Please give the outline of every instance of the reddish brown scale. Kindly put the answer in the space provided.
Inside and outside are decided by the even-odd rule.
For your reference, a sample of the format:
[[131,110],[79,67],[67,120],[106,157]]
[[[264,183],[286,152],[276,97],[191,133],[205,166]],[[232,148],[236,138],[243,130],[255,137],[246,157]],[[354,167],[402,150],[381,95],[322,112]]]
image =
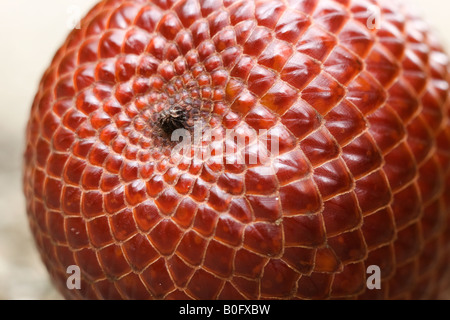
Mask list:
[[[67,298],[104,299],[335,299],[348,298],[371,299],[437,299],[448,286],[450,255],[450,186],[449,61],[438,42],[421,19],[410,13],[403,2],[380,0],[374,2],[381,12],[378,29],[368,28],[374,1],[310,0],[253,1],[193,0],[104,0],[91,10],[66,40],[43,77],[32,108],[27,133],[24,173],[24,186],[30,223],[38,248],[56,286]],[[204,128],[221,135],[180,159],[168,137],[176,128],[193,129],[193,113]],[[82,290],[66,289],[67,266],[78,265],[81,270]],[[373,264],[381,268],[381,290],[366,289],[367,268]],[[279,139],[279,154],[258,154],[262,144]],[[234,154],[221,155],[225,149],[241,151],[245,164]],[[243,138],[249,143],[242,150],[235,140]],[[234,129],[235,137],[225,137],[225,129]],[[195,156],[195,151],[209,155],[202,160]]]

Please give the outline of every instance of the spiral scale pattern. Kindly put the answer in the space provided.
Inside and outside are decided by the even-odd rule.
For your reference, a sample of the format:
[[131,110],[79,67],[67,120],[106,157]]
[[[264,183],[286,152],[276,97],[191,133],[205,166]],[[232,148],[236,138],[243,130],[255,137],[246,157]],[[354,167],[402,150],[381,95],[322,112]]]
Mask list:
[[[94,7],[65,41],[42,78],[28,121],[24,169],[24,184],[29,220],[38,248],[55,284],[67,298],[100,299],[338,299],[437,298],[448,283],[450,256],[450,191],[449,60],[425,23],[407,9],[403,2],[379,0],[104,0]],[[176,105],[200,122],[203,127],[224,137],[196,147],[189,156],[173,153],[174,143],[161,132],[159,116]],[[71,264],[81,267],[81,290],[67,290],[67,269]],[[367,268],[373,264],[381,268],[381,290],[367,290]],[[279,154],[260,154],[263,142],[279,141]],[[227,129],[248,140],[244,148],[224,135]],[[380,10],[379,22],[373,17],[373,9]],[[222,153],[227,148],[236,152],[232,155]],[[378,22],[377,28],[370,28],[369,22]],[[255,163],[246,160],[257,154]]]

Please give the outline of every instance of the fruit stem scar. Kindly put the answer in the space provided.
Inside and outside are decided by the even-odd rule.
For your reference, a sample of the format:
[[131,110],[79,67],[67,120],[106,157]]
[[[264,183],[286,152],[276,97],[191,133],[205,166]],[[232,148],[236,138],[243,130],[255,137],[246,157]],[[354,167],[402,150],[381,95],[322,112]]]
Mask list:
[[187,113],[186,109],[177,104],[173,104],[169,108],[162,111],[158,114],[157,123],[159,127],[164,133],[170,137],[175,130],[180,129],[186,129],[187,125]]

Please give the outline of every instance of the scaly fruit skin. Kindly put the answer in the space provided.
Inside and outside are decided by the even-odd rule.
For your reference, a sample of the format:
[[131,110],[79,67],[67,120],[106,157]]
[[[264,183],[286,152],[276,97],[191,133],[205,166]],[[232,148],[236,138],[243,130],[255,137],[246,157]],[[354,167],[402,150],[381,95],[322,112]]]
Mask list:
[[[354,298],[366,299],[407,298],[438,298],[448,283],[450,182],[449,67],[447,56],[424,23],[405,8],[404,2],[351,0],[232,1],[228,0],[109,0],[96,5],[69,36],[44,75],[32,107],[27,133],[24,178],[28,215],[37,246],[55,284],[67,298],[137,299]],[[234,157],[220,157],[220,148],[236,142],[226,138],[208,144],[214,154],[201,160],[171,156],[172,146],[158,128],[173,105],[198,112],[202,124],[216,132],[233,129],[243,136],[255,129],[268,129],[268,135],[255,137],[242,154],[251,155],[267,137],[280,139],[280,154],[267,157],[268,164],[239,164]],[[366,290],[367,268],[374,264],[381,268],[381,290]],[[81,290],[66,289],[67,269],[71,264],[81,267]],[[376,9],[380,7],[379,29],[370,28]]]

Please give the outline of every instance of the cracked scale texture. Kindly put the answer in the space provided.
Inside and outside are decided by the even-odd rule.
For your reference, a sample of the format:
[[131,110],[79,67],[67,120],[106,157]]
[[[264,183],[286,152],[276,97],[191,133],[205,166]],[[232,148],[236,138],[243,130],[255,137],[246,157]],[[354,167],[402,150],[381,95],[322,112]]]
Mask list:
[[[56,285],[67,298],[102,299],[379,299],[437,298],[448,285],[450,248],[450,190],[449,61],[425,22],[408,11],[402,1],[330,0],[132,0],[106,0],[95,6],[81,22],[81,29],[72,31],[44,75],[31,110],[27,131],[24,171],[24,188],[31,228],[44,262]],[[225,138],[198,148],[214,150],[202,160],[171,155],[172,146],[156,127],[158,115],[174,105],[196,110],[204,126],[220,133],[233,128],[241,137],[263,128],[267,135],[252,136],[241,153],[246,160],[257,152],[263,140],[280,139],[280,154],[241,165],[234,156],[221,156],[221,149],[237,148],[235,140]],[[381,290],[366,290],[366,268],[371,265],[381,266]],[[81,290],[66,290],[66,268],[78,264],[82,277]],[[381,9],[379,29],[368,29],[372,5]]]

